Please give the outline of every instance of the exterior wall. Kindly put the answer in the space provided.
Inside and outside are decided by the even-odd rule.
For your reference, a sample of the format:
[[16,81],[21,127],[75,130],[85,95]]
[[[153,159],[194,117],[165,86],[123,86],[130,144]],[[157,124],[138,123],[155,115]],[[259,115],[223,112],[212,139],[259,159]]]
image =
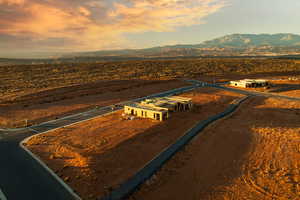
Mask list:
[[146,103],[147,101],[143,102],[139,104],[128,105],[124,106],[124,113],[130,115],[132,115],[143,118],[148,118],[161,121],[166,120],[169,116],[169,112],[176,111],[183,111],[190,110],[193,106],[192,102],[189,98],[179,97],[176,97],[172,98],[168,98],[171,99],[169,104],[168,101],[160,101],[156,101],[157,104],[154,104],[150,102],[152,101],[148,101],[150,103]]
[[230,84],[232,86],[241,87],[246,88],[247,87],[245,82],[231,81]]
[[252,80],[248,79],[250,80],[233,81],[230,81],[230,85],[233,86],[246,88],[250,88],[263,87],[267,86],[270,84],[266,81],[262,80]]
[[[129,106],[125,106],[124,108],[124,112],[129,115],[134,115],[138,117],[145,118],[149,118],[151,119],[163,121],[163,120],[168,118],[168,113],[166,112],[157,111],[134,107]],[[159,118],[158,120],[158,116],[159,114]]]

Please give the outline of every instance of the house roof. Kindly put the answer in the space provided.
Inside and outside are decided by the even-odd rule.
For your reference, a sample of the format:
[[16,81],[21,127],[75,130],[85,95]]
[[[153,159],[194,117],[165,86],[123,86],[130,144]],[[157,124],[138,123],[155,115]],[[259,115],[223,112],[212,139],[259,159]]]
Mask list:
[[148,99],[145,100],[140,103],[133,103],[128,105],[128,106],[142,109],[146,109],[154,111],[158,111],[160,112],[165,111],[174,106],[179,102],[180,103],[188,103],[192,100],[189,98],[177,96],[173,96],[171,97],[164,97]]
[[235,81],[231,81],[229,82],[236,83],[263,83],[267,82],[267,80],[259,79],[244,79],[242,80]]
[[126,106],[130,107],[137,108],[141,109],[154,111],[159,112],[167,112],[167,111],[166,109],[154,107],[146,106],[143,105],[138,103],[133,103]]

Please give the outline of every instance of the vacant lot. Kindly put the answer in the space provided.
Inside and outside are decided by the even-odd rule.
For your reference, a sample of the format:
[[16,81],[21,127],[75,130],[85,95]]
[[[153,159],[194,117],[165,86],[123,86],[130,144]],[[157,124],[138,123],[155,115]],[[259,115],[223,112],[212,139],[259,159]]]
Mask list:
[[[271,93],[289,96],[294,97],[300,97],[300,80],[288,80],[289,77],[285,77],[273,76],[272,78],[279,79],[283,79],[281,80],[274,80],[268,81],[271,83],[271,87],[267,88],[249,88],[235,87],[227,85],[229,87],[231,87],[249,91],[269,92]],[[267,77],[263,77],[257,76],[258,77],[253,76],[254,79],[260,78],[264,79],[267,78]],[[237,80],[241,80],[239,79],[234,79]],[[272,77],[268,77],[269,78],[271,78]]]
[[299,76],[299,80],[286,80],[272,81],[272,83],[276,86],[270,90],[270,92],[274,92],[283,95],[285,95],[293,97],[300,97],[300,78]]
[[164,200],[180,200],[184,199],[189,200],[202,199],[221,200],[230,200],[234,199],[243,200],[255,200],[259,199],[270,200],[274,199],[291,200],[298,200],[300,196],[300,102],[293,102],[291,101],[260,97],[254,97],[244,103],[238,111],[231,117],[220,121],[209,127],[189,145],[166,164],[161,171],[145,184],[129,199],[136,199],[151,200],[155,199]]
[[186,82],[174,80],[164,81],[129,80],[127,81],[105,81],[84,85],[79,85],[70,87],[66,87],[43,91],[18,97],[13,100],[0,103],[0,127],[20,127],[26,125],[26,119],[30,125],[31,124],[47,121],[53,119],[92,108],[96,106],[106,106],[151,94],[176,88],[186,86]]
[[258,59],[218,58],[208,58],[204,59],[190,59],[135,61],[112,62],[92,63],[45,64],[33,65],[18,65],[0,66],[0,103],[5,99],[13,99],[16,97],[56,88],[67,87],[92,83],[104,80],[168,80],[176,78],[206,78],[210,80],[214,77],[230,76],[234,78],[241,75],[262,74],[276,74],[280,75],[289,74],[299,74],[300,70],[300,64],[295,60],[265,59]]
[[197,122],[222,111],[235,99],[240,98],[240,95],[209,88],[202,88],[196,91],[184,94],[183,96],[191,97],[196,106],[192,112],[185,112],[173,113],[170,119],[164,122],[159,122],[146,119],[123,120],[120,112],[69,127],[50,132],[33,138],[27,144],[29,148],[43,160],[60,176],[85,199],[93,199],[103,195],[131,176],[142,167],[156,155],[182,135]]
[[[147,61],[134,61],[87,63],[49,64],[27,65],[18,65],[0,66],[0,127],[20,127],[25,126],[27,122],[29,125],[52,119],[79,111],[84,110],[99,104],[101,106],[135,97],[133,94],[137,93],[136,96],[149,94],[160,90],[173,88],[180,85],[172,84],[168,85],[169,81],[176,79],[198,79],[209,82],[227,80],[256,77],[267,77],[300,74],[300,64],[293,60],[266,59],[210,58],[204,59],[151,60]],[[159,85],[160,80],[162,82],[166,80],[165,84]],[[151,87],[152,83],[156,87]],[[141,90],[134,90],[138,88]]]

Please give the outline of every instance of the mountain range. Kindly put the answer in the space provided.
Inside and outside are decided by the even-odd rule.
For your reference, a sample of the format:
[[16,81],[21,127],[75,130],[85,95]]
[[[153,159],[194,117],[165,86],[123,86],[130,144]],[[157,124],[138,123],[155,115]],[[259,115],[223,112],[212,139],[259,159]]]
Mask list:
[[36,57],[40,59],[10,59],[0,58],[0,65],[15,64],[39,64],[43,63],[82,62],[92,62],[105,61],[126,60],[151,59],[164,59],[183,58],[206,57],[255,57],[259,56],[268,57],[268,56],[275,57],[287,57],[300,58],[300,35],[294,34],[281,33],[279,34],[234,34],[228,35],[211,40],[196,44],[161,46],[157,47],[142,49],[130,49],[118,50],[104,51],[82,52],[58,53],[46,57],[41,55]]
[[272,56],[296,54],[296,55],[300,54],[300,35],[280,33],[282,34],[232,34],[221,37],[198,44],[190,45],[177,45],[156,47],[144,49],[137,49],[133,50],[129,49],[122,50],[102,51],[75,53],[70,53],[63,56],[64,57],[105,57],[109,56],[128,57],[166,57],[189,56]]

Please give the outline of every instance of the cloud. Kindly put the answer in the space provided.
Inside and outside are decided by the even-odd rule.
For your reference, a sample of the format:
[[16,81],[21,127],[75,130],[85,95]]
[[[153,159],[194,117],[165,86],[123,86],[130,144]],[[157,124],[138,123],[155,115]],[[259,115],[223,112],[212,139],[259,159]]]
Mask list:
[[[151,31],[158,32],[171,31],[175,31],[177,27],[185,26],[189,26],[202,23],[203,18],[217,11],[226,5],[224,0],[84,0],[12,0],[0,0],[0,37],[6,37],[19,38],[12,41],[8,40],[5,42],[6,46],[10,45],[14,48],[27,48],[32,43],[33,48],[47,50],[68,50],[66,51],[105,49],[110,49],[124,47],[129,43],[123,35],[129,33],[139,33]],[[22,41],[26,37],[26,45],[18,40]]]
[[25,0],[0,0],[0,4],[4,4],[5,6],[5,4],[8,5],[23,5],[25,2]]

